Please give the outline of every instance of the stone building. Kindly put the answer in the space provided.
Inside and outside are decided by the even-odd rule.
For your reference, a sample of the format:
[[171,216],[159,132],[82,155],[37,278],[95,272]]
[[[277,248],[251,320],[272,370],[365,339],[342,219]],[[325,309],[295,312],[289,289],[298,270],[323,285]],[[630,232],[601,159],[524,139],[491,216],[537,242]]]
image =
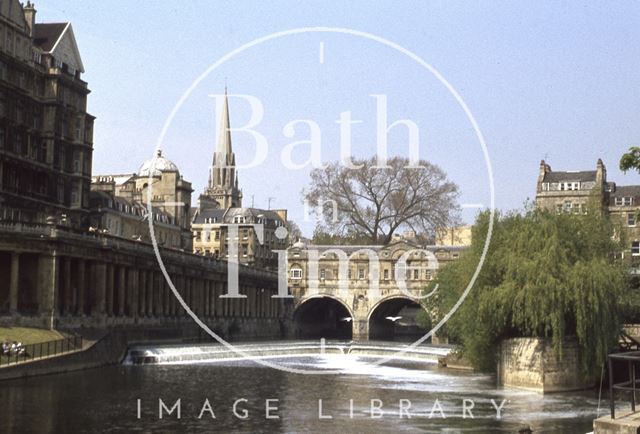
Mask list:
[[536,206],[556,212],[579,213],[585,212],[589,206],[601,207],[611,218],[623,228],[627,247],[622,254],[632,258],[632,262],[640,264],[640,225],[638,221],[638,217],[640,210],[640,186],[621,186],[607,180],[607,171],[603,162],[599,159],[596,164],[596,170],[590,171],[553,171],[545,161],[541,161],[536,193]]
[[151,242],[148,224],[148,214],[147,203],[150,192],[155,235],[159,244],[168,247],[192,251],[192,238],[190,226],[191,183],[183,179],[177,166],[158,150],[155,157],[143,163],[137,173],[125,175],[97,175],[92,178],[91,211],[93,228],[101,230],[106,229],[113,235]]
[[607,182],[606,168],[601,159],[597,161],[596,170],[590,171],[553,171],[549,165],[543,160],[540,166],[536,194],[536,203],[538,207],[558,212],[581,213],[592,203],[597,206],[606,205],[606,197],[611,184]]
[[93,125],[94,117],[87,113],[87,96],[90,91],[81,77],[84,69],[72,28],[71,23],[36,23],[36,10],[29,1],[24,7],[16,0],[0,1],[0,220],[44,223],[47,218],[55,219],[75,228],[88,225],[91,173]]
[[269,210],[242,207],[242,192],[239,188],[238,175],[235,168],[236,160],[231,141],[228,101],[225,89],[225,96],[218,142],[214,154],[207,187],[198,199],[198,206],[192,217],[193,247],[194,253],[226,259],[230,259],[229,244],[230,239],[229,225],[238,225],[238,236],[230,240],[238,243],[238,263],[269,269],[276,270],[278,266],[277,254],[274,250],[283,250],[288,246],[287,225],[287,210]]
[[[199,318],[223,335],[236,331],[254,336],[280,336],[286,307],[283,301],[271,296],[277,293],[277,274],[242,266],[238,267],[239,292],[247,298],[221,298],[227,291],[229,274],[226,261],[194,255],[190,250],[189,212],[191,185],[180,177],[177,167],[161,155],[143,165],[137,174],[96,178],[91,198],[91,177],[93,117],[86,113],[87,84],[80,77],[84,71],[70,23],[36,24],[34,7],[29,3],[23,8],[17,0],[1,0],[0,5],[0,276],[0,326],[48,326],[63,329],[137,327],[146,330],[154,326],[184,330],[194,324],[170,289],[168,276],[183,300]],[[164,267],[162,272],[154,248],[148,243],[132,237],[143,229],[132,222],[145,218],[141,204],[152,187],[153,220],[158,232],[180,236],[185,251],[167,248],[178,246],[176,238],[169,239],[158,248]],[[108,231],[90,230],[90,218],[99,219],[93,223]]]
[[470,246],[472,241],[472,226],[460,226],[456,227],[444,229],[436,231],[435,244],[439,246]]
[[[80,329],[84,327],[139,327],[146,329],[153,326],[181,328],[193,327],[193,322],[172,292],[152,247],[147,243],[105,234],[75,231],[70,228],[51,223],[45,225],[14,222],[0,222],[0,272],[7,279],[0,279],[0,325]],[[184,301],[200,319],[224,335],[232,329],[254,336],[278,337],[281,332],[280,319],[287,315],[287,308],[283,300],[271,297],[277,293],[277,276],[267,271],[240,266],[238,271],[239,279],[239,292],[247,298],[221,298],[227,291],[227,262],[161,247],[160,252],[167,275]]]
[[[147,243],[152,243],[148,219],[150,215],[145,204],[129,200],[101,191],[92,191],[90,199],[91,211],[91,225],[89,231],[103,233]],[[154,207],[151,215],[153,220],[154,236],[159,246],[176,249],[182,249],[183,245],[182,229],[175,222],[173,217],[160,208]]]
[[[385,337],[390,334],[394,325],[389,319],[399,314],[401,310],[408,307],[418,311],[421,307],[416,303],[435,278],[439,269],[458,259],[468,246],[448,246],[442,245],[420,246],[401,238],[386,245],[349,246],[317,245],[296,242],[287,250],[288,272],[288,285],[295,302],[293,315],[299,337],[311,337],[323,327],[330,337],[333,331],[343,337],[351,336],[360,339]],[[405,288],[400,287],[399,276],[403,276]],[[347,327],[352,333],[341,333]]]

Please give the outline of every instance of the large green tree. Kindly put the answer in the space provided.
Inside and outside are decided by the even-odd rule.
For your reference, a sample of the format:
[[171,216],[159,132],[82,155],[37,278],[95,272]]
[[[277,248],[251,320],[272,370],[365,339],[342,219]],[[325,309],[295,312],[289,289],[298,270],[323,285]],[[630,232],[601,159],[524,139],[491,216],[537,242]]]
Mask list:
[[[555,214],[545,211],[532,209],[524,212],[497,216],[489,251],[476,283],[460,308],[445,326],[449,337],[460,344],[465,355],[478,369],[491,370],[496,366],[497,345],[504,338],[526,336],[551,338],[556,351],[561,355],[564,336],[575,336],[583,350],[583,366],[585,374],[592,373],[601,367],[620,330],[619,307],[617,302],[626,282],[625,271],[615,258],[621,247],[613,235],[617,232],[604,214],[595,212],[590,215]],[[455,303],[470,281],[481,257],[489,225],[489,213],[482,213],[474,226],[472,247],[458,262],[441,270],[436,281],[439,285],[438,296],[432,300],[440,312],[447,312]]]
[[619,165],[620,169],[625,173],[630,170],[635,170],[640,172],[640,147],[630,147],[629,151],[622,156]]

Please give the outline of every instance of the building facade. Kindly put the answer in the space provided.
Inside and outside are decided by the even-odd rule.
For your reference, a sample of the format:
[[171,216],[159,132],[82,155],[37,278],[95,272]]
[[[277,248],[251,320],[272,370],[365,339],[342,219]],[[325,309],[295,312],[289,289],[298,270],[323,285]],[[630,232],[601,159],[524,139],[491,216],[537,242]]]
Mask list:
[[[160,154],[144,164],[136,175],[96,177],[91,191],[93,117],[86,112],[88,86],[80,77],[84,70],[70,23],[35,23],[36,10],[29,1],[24,7],[16,0],[1,0],[0,5],[0,275],[0,324],[4,326],[30,326],[68,329],[126,327],[174,326],[181,331],[194,323],[170,289],[168,276],[182,298],[199,317],[224,335],[236,329],[254,336],[279,336],[286,307],[283,301],[271,296],[277,293],[277,274],[242,266],[238,267],[239,292],[247,298],[232,299],[219,297],[227,292],[228,267],[226,261],[194,255],[191,250],[190,213],[191,185],[182,179],[176,166]],[[148,218],[152,218],[159,240],[164,269],[160,269],[154,248],[139,236],[148,234]],[[146,194],[152,194],[153,216],[146,217]],[[182,246],[186,251],[168,248]]]
[[94,117],[87,113],[87,96],[90,92],[85,81],[81,78],[84,68],[70,23],[36,23],[36,10],[29,1],[24,7],[16,0],[0,1],[0,220],[44,223],[47,218],[56,220],[72,227],[88,226]]
[[640,223],[638,219],[640,211],[640,186],[621,186],[607,180],[607,170],[603,162],[599,159],[596,164],[596,170],[588,171],[553,171],[545,161],[541,161],[536,193],[536,205],[541,208],[560,213],[585,213],[591,206],[599,207],[610,216],[613,222],[617,224],[623,229],[626,245],[623,255],[631,258],[635,266],[640,265]]
[[[195,253],[227,259],[237,259],[239,263],[272,270],[278,270],[278,258],[275,250],[284,250],[289,244],[286,210],[270,210],[242,207],[242,192],[239,188],[238,177],[235,166],[236,160],[232,147],[230,127],[228,101],[225,89],[225,95],[219,137],[214,154],[207,187],[198,199],[198,206],[193,214],[192,221],[193,249]],[[238,226],[238,236],[233,236],[230,232],[230,225]],[[230,252],[230,243],[237,243],[238,253]]]
[[356,339],[376,338],[389,333],[393,324],[389,320],[407,306],[421,309],[418,302],[435,278],[439,269],[458,259],[468,246],[448,246],[442,245],[420,246],[403,239],[384,245],[350,246],[316,245],[297,242],[287,250],[288,274],[288,286],[294,300],[293,314],[295,334],[302,336],[319,325],[304,321],[304,316],[311,316],[322,309],[318,302],[324,300],[339,305],[337,311],[342,318],[329,318],[329,323],[338,330],[348,322],[352,337]]
[[[137,173],[125,175],[97,175],[92,178],[91,191],[91,227],[96,230],[107,230],[110,234],[147,242],[152,242],[147,219],[153,219],[155,238],[161,246],[192,252],[192,240],[190,220],[191,195],[192,191],[191,183],[183,179],[177,166],[171,161],[162,155],[162,151],[158,150],[155,157],[143,163]],[[153,213],[149,214],[147,204],[150,194]]]

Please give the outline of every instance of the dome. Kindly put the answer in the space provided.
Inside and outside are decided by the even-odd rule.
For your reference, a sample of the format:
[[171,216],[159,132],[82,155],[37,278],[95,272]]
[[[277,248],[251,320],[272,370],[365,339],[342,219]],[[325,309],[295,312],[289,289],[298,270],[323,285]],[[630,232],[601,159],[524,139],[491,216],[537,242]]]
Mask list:
[[151,176],[160,176],[164,172],[179,172],[178,168],[173,162],[162,156],[162,151],[158,149],[156,156],[152,159],[147,161],[142,164],[138,172],[138,176],[144,177],[148,177],[152,168],[153,168],[153,172]]

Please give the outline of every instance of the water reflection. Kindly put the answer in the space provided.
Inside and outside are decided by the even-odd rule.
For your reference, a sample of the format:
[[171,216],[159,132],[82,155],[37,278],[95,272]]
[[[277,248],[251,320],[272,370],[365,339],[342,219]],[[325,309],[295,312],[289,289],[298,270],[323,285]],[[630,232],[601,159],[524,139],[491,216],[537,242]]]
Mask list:
[[[591,392],[541,396],[530,392],[496,388],[492,376],[439,370],[435,365],[405,362],[373,367],[366,359],[335,355],[281,360],[291,367],[341,370],[339,375],[299,375],[262,367],[248,361],[207,364],[154,366],[120,366],[2,383],[0,389],[1,420],[0,432],[106,432],[195,431],[246,432],[357,432],[380,433],[401,431],[412,432],[513,432],[525,425],[530,425],[535,432],[564,433],[585,433],[589,431],[597,409],[597,395]],[[177,420],[174,414],[158,418],[159,398],[170,408],[180,399],[181,419]],[[464,399],[473,402],[472,417],[461,418]],[[237,399],[247,399],[237,404],[238,413],[249,413],[245,420],[234,415],[233,404]],[[207,398],[216,419],[206,412],[198,419]],[[505,399],[501,420],[496,418],[495,404],[499,405]],[[266,419],[267,405],[278,409],[269,411],[280,418]],[[137,399],[140,399],[141,419],[137,418]],[[373,417],[384,411],[382,418],[372,418],[372,399],[374,406]],[[406,410],[409,402],[408,413],[398,414],[401,406]],[[433,410],[437,400],[442,410]],[[322,400],[322,413],[319,413],[319,400]]]

